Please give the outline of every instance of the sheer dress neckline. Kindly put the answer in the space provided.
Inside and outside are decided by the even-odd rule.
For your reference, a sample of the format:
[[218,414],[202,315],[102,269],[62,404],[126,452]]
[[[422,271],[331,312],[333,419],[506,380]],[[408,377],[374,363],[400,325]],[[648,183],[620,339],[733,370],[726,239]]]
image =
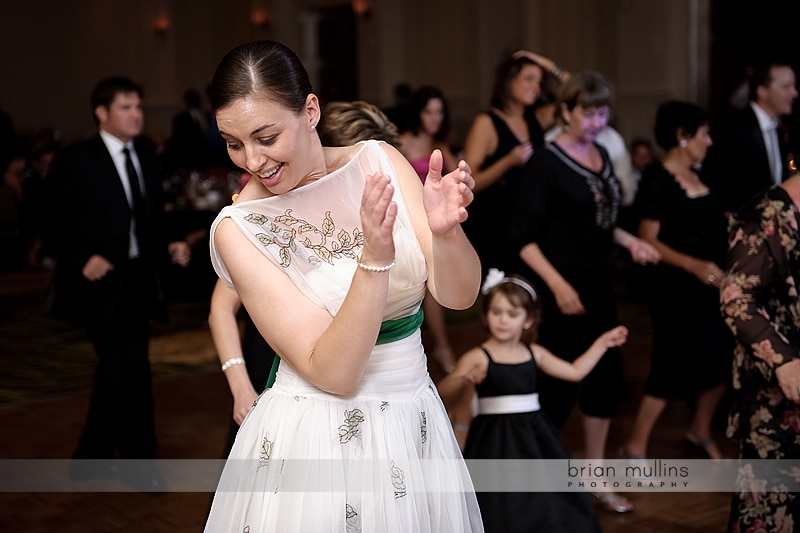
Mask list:
[[[262,198],[243,200],[236,202],[231,205],[238,206],[245,206],[255,202],[260,202],[269,198],[284,197],[289,198],[295,193],[299,191],[307,191],[321,183],[328,181],[339,174],[344,172],[354,165],[358,165],[358,161],[365,149],[367,141],[360,141],[356,144],[360,145],[358,150],[352,156],[349,160],[339,167],[327,173],[316,180],[300,187],[293,189],[282,194],[269,196]],[[372,141],[377,143],[379,141]]]

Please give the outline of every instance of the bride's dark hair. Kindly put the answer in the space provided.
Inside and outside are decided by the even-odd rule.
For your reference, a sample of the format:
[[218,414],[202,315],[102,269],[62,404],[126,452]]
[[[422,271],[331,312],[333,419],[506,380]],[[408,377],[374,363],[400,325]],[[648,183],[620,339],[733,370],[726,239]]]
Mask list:
[[312,91],[310,80],[304,67],[294,52],[284,45],[274,41],[262,40],[242,44],[233,49],[222,58],[214,74],[209,91],[212,113],[229,105],[238,99],[249,96],[262,95],[298,113],[304,108],[308,96]]

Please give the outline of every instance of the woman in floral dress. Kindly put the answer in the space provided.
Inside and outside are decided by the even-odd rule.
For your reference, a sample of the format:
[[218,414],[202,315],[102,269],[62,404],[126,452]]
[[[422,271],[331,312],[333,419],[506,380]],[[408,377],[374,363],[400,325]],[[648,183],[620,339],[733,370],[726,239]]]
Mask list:
[[[795,465],[800,456],[800,329],[800,313],[797,283],[800,278],[800,209],[800,174],[795,174],[780,185],[772,187],[747,203],[732,217],[729,232],[728,270],[722,285],[722,308],[725,319],[737,339],[733,362],[732,403],[727,434],[738,445],[740,459],[766,459],[791,460]],[[795,531],[800,514],[800,497],[790,488],[797,483],[789,468],[779,468],[774,461],[748,461],[739,471],[738,485],[732,501],[729,530],[734,532],[757,531]]]

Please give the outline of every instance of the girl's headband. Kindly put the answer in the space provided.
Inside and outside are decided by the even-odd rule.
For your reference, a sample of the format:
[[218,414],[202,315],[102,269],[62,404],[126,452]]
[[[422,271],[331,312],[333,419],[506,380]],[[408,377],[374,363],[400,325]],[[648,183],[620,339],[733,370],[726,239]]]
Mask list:
[[506,277],[504,272],[494,268],[490,268],[487,275],[481,290],[482,294],[486,294],[494,287],[502,283],[513,283],[525,289],[530,295],[534,303],[537,301],[537,294],[531,285],[520,279],[512,277]]

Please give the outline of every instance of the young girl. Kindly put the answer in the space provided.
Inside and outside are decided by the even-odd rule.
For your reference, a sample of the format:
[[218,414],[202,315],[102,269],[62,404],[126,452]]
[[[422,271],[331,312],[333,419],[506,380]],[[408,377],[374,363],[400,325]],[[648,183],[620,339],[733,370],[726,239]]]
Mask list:
[[[537,296],[532,286],[521,278],[509,277],[496,269],[490,269],[482,289],[484,296],[482,318],[491,335],[481,346],[471,349],[460,358],[454,371],[439,383],[439,392],[444,401],[460,394],[471,385],[475,385],[479,400],[478,416],[471,423],[464,452],[465,459],[568,459],[569,455],[557,429],[539,407],[537,380],[539,370],[562,380],[579,381],[596,365],[608,348],[622,345],[626,340],[628,332],[624,326],[618,326],[604,333],[579,357],[571,363],[557,357],[545,348],[533,342],[539,321]],[[537,492],[513,493],[509,492],[495,493],[482,492],[477,494],[486,532],[559,531],[579,532],[600,530],[591,503],[584,492],[555,493]]]

